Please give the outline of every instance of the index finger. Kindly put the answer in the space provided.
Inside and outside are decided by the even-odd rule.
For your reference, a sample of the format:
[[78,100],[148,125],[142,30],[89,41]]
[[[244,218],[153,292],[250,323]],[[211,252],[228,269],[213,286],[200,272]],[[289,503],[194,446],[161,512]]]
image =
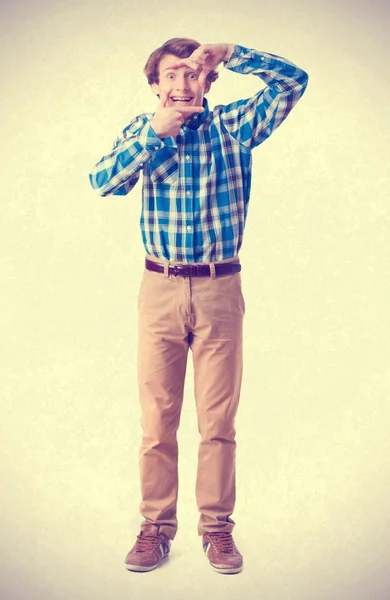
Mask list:
[[195,113],[204,112],[204,107],[196,106],[190,106],[186,107],[185,106],[181,107],[175,107],[178,112],[183,113]]
[[177,62],[169,67],[170,69],[174,69],[186,66],[192,68],[197,71],[198,70],[202,68],[202,65],[200,65],[189,59],[184,59],[182,60]]

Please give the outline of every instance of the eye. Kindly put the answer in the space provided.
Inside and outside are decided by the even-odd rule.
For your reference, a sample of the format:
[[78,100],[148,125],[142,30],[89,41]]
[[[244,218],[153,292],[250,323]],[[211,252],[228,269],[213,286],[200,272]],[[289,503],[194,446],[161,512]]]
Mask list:
[[174,74],[170,73],[166,75],[167,79],[171,79],[174,78]]
[[196,79],[197,79],[197,75],[194,73],[190,73],[189,76],[189,78]]

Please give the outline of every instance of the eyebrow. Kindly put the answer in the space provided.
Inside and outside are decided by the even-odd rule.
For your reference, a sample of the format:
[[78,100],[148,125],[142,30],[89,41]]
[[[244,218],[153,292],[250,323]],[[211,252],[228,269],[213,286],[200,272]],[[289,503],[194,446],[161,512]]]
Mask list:
[[[171,66],[164,69],[163,68],[163,72],[171,70],[176,70],[178,68],[182,68],[184,67]],[[187,67],[187,71],[195,73],[197,72],[195,70],[190,68],[191,67]]]

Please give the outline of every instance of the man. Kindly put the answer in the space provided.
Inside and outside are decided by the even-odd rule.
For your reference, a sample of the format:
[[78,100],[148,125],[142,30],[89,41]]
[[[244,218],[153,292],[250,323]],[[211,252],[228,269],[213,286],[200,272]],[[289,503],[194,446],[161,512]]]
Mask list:
[[[141,229],[146,255],[145,268],[139,295],[139,335],[138,370],[143,434],[140,452],[141,513],[144,518],[136,543],[125,559],[126,569],[145,572],[156,567],[168,554],[177,530],[177,430],[179,426],[188,349],[193,353],[195,392],[200,440],[196,486],[196,498],[200,514],[198,532],[211,566],[220,573],[237,573],[242,569],[243,559],[234,542],[232,532],[235,522],[230,518],[235,502],[235,418],[239,401],[242,373],[242,328],[245,309],[241,285],[239,253],[242,243],[251,187],[251,151],[269,137],[286,117],[306,90],[308,74],[284,58],[233,44],[203,44],[187,38],[173,38],[151,53],[144,70],[152,90],[160,99],[156,113],[137,115],[115,142],[111,153],[101,159],[90,175],[91,185],[102,195],[124,195],[132,191],[143,171]],[[235,73],[256,75],[268,85],[250,98],[210,109],[204,95],[218,76],[216,68],[221,63]]]

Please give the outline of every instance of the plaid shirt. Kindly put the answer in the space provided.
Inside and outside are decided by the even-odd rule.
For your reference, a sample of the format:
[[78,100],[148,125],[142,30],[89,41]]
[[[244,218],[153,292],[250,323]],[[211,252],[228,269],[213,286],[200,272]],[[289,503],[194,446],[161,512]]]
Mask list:
[[226,105],[218,105],[210,112],[207,100],[203,100],[204,112],[192,115],[176,137],[159,138],[149,123],[155,113],[145,113],[136,117],[115,141],[111,153],[102,158],[89,176],[91,184],[101,195],[125,195],[132,191],[143,171],[142,206],[140,222],[143,242],[147,253],[163,259],[182,262],[204,263],[231,258],[237,255],[242,244],[251,186],[251,150],[268,138],[287,116],[305,91],[308,81],[307,73],[289,61],[276,55],[235,45],[231,58],[223,63],[226,68],[237,73],[256,75],[268,85],[248,99],[239,100]]

